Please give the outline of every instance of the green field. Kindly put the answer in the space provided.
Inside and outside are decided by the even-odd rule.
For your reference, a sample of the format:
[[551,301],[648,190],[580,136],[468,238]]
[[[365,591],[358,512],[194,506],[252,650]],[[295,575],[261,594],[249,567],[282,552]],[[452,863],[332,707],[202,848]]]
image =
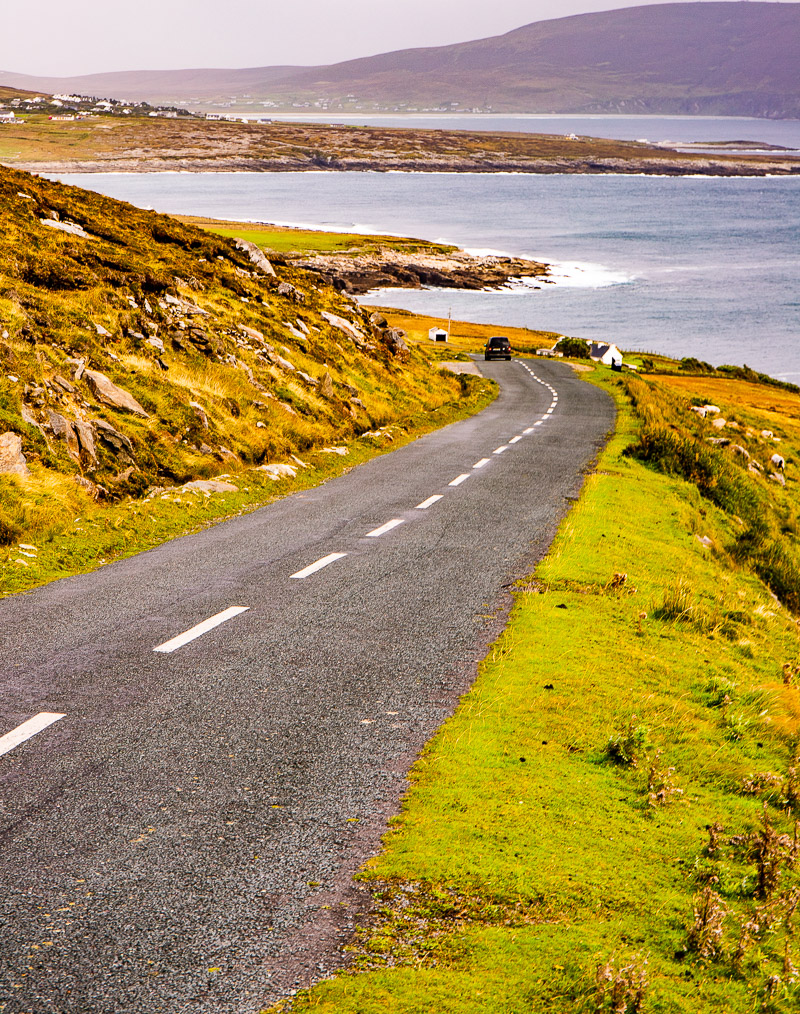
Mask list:
[[449,253],[457,248],[412,238],[384,235],[338,233],[277,226],[266,223],[244,223],[238,225],[229,221],[187,216],[175,216],[180,220],[192,225],[229,238],[241,238],[254,243],[263,248],[281,253],[344,253],[363,254],[378,253],[382,250],[394,250],[410,253],[428,252]]

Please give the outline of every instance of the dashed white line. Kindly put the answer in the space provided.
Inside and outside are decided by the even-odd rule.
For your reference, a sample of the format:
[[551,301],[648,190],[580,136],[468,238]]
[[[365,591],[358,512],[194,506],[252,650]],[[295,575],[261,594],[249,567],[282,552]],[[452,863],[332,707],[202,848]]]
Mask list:
[[4,755],[35,735],[66,716],[59,713],[42,712],[22,723],[13,730],[0,738],[0,756]]
[[468,479],[470,477],[470,473],[463,473],[457,477],[447,484],[450,486],[458,486]]
[[338,553],[331,553],[309,565],[303,569],[289,576],[294,579],[303,579],[313,574],[334,562],[347,556],[347,553],[340,552]]
[[507,449],[509,449],[508,445],[503,445],[494,450],[493,454],[497,455],[500,454],[504,453]]
[[233,606],[205,620],[184,632],[156,647],[152,650],[162,653],[170,653],[247,610],[251,607]]
[[488,458],[482,458],[472,466],[474,470],[475,469],[479,469],[485,466],[491,460]]
[[381,526],[367,533],[366,537],[375,538],[379,537],[404,523],[404,519],[392,519]]
[[541,426],[544,420],[539,420],[534,423],[534,427],[539,426]]
[[438,495],[433,495],[421,503],[417,505],[415,509],[419,509],[423,510],[428,508],[435,503],[443,498],[443,494],[436,494]]
[[532,426],[527,428],[522,432],[526,435],[528,435],[534,431],[534,429]]
[[509,440],[509,445],[511,445],[515,444],[521,440],[523,436],[519,435],[515,436]]

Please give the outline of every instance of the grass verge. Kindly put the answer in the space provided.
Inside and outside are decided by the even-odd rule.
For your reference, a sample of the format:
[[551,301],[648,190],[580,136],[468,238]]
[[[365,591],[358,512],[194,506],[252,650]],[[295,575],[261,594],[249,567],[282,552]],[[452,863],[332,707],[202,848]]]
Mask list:
[[360,874],[374,892],[377,913],[353,943],[353,968],[286,1003],[293,1012],[571,1012],[787,1012],[797,1010],[795,913],[800,897],[798,870],[798,633],[794,618],[734,552],[741,521],[701,493],[692,479],[668,474],[628,453],[643,429],[621,384],[604,370],[592,378],[615,394],[620,410],[618,429],[536,576],[519,586],[510,624],[482,666],[476,683],[413,767],[408,795],[379,855]]

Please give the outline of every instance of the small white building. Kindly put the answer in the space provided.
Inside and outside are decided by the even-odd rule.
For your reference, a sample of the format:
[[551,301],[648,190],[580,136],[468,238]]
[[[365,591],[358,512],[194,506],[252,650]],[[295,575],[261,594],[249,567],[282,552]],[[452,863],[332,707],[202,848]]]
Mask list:
[[449,335],[447,331],[440,327],[431,327],[428,333],[430,341],[441,342],[447,342],[449,339]]
[[621,352],[615,344],[591,342],[589,352],[589,357],[592,361],[601,363],[608,366],[618,365],[622,364],[623,357]]
[[11,123],[16,121],[16,117],[14,112],[9,110],[0,110],[0,122]]

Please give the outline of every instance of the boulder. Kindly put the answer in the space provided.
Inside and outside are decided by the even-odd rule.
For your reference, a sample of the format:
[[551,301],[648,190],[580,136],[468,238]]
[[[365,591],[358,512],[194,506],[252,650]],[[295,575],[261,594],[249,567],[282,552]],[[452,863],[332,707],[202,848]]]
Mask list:
[[276,463],[259,466],[257,466],[257,470],[261,471],[267,474],[269,478],[275,481],[285,477],[292,478],[296,476],[297,470],[296,466],[280,463]]
[[402,362],[407,361],[409,357],[409,348],[405,341],[405,332],[400,329],[394,328],[390,328],[384,334],[383,341],[393,356]]
[[112,382],[108,377],[98,371],[85,370],[83,376],[86,380],[95,397],[100,403],[119,410],[126,411],[144,418],[150,418],[145,410],[132,395]]
[[721,429],[726,428],[727,422],[724,418],[716,418],[711,423],[712,427],[717,429]]
[[321,396],[329,400],[333,399],[335,396],[335,391],[330,373],[326,371],[319,384],[318,389]]
[[238,491],[238,487],[230,483],[219,480],[194,480],[183,485],[181,489],[188,491],[209,492],[234,492]]
[[0,474],[14,474],[24,477],[30,474],[25,458],[22,452],[22,439],[18,434],[8,431],[0,435]]
[[112,337],[111,333],[103,326],[99,324],[95,323],[96,332],[98,336],[108,338]]
[[351,338],[357,346],[361,347],[364,343],[364,336],[354,324],[335,314],[324,311],[320,314],[330,325],[341,331]]
[[60,414],[52,410],[48,410],[48,427],[55,437],[57,439],[66,443],[68,453],[76,462],[80,457],[80,449],[77,434],[73,426],[73,422]]
[[344,446],[338,446],[336,447],[328,447],[322,448],[322,453],[329,453],[336,454],[341,456],[345,456],[349,454],[349,449]]
[[785,488],[785,479],[783,473],[770,473],[769,478],[777,483]]
[[76,433],[81,450],[89,460],[92,466],[97,465],[97,457],[93,430],[90,424],[80,420],[73,421],[73,427]]
[[203,428],[207,430],[209,429],[209,421],[206,412],[200,404],[194,401],[190,401],[189,405],[193,410]]
[[240,249],[246,252],[251,262],[265,274],[274,278],[276,274],[270,262],[261,249],[256,244],[238,237],[235,243],[236,248]]
[[128,460],[132,461],[134,451],[133,446],[129,438],[119,432],[110,424],[104,420],[100,419],[95,419],[92,423],[95,435],[101,440],[117,454],[122,456]]

